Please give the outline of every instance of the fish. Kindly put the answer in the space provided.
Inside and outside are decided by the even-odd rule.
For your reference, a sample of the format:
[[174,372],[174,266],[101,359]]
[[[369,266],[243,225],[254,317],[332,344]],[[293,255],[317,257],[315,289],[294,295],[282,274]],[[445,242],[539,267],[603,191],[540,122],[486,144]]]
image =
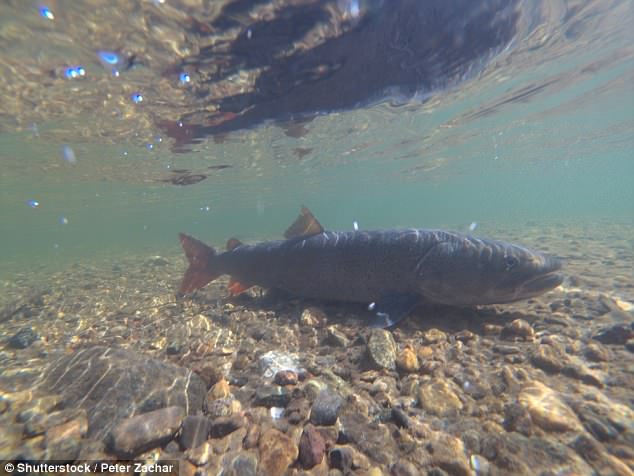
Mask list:
[[372,312],[368,325],[375,327],[392,327],[423,303],[465,307],[509,303],[538,296],[560,285],[564,279],[561,260],[511,243],[473,237],[450,231],[421,229],[326,231],[308,208],[302,206],[300,214],[284,234],[284,239],[245,245],[236,238],[228,239],[226,251],[221,252],[190,236],[180,232],[180,241],[189,262],[178,293],[182,296],[201,288],[222,275],[230,275],[229,294],[236,295],[255,285],[265,288],[281,290],[291,295],[320,300],[365,303]]

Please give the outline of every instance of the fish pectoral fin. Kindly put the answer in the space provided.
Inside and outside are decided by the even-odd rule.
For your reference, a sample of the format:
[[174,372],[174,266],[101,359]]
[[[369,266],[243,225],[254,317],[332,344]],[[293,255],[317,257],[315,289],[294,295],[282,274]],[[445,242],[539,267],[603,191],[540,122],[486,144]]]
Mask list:
[[229,289],[230,296],[235,296],[245,291],[251,287],[253,286],[249,284],[242,283],[238,281],[232,277],[231,279],[230,277],[229,285],[228,289]]
[[369,324],[372,327],[377,327],[384,328],[393,326],[405,317],[419,304],[421,300],[419,294],[411,293],[387,292],[370,308],[374,315]]
[[303,236],[309,236],[318,234],[323,232],[325,230],[307,207],[302,207],[299,215],[290,227],[284,232],[284,237],[288,239]]

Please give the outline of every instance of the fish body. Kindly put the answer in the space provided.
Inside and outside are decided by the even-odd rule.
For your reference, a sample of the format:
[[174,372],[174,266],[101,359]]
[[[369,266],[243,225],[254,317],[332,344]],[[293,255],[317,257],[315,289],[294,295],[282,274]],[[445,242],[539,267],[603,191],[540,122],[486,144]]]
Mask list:
[[305,208],[295,224],[287,232],[288,239],[264,242],[250,245],[231,239],[227,251],[219,253],[198,240],[181,234],[181,242],[191,263],[182,284],[181,293],[187,293],[224,274],[231,275],[230,291],[238,292],[252,285],[280,289],[294,295],[317,299],[377,304],[378,326],[392,325],[418,303],[425,302],[462,306],[513,302],[540,294],[560,284],[563,278],[558,271],[562,265],[558,260],[506,242],[481,239],[448,231],[416,229],[364,231],[325,231]]

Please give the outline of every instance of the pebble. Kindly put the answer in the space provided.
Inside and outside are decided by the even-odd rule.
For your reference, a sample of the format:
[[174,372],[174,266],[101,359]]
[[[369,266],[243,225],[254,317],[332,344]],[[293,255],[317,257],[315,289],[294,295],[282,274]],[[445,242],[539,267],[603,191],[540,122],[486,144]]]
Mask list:
[[180,447],[184,450],[194,448],[202,444],[208,438],[211,426],[211,422],[206,416],[198,415],[186,416],[182,423],[182,429],[179,438]]
[[341,470],[344,474],[348,474],[352,470],[353,460],[353,455],[351,449],[348,447],[337,447],[330,449],[328,454],[328,458],[329,464],[331,468],[335,468]]
[[87,419],[85,410],[68,409],[48,414],[39,414],[34,416],[26,423],[24,431],[26,436],[31,437],[44,433],[49,429],[63,424],[76,418]]
[[244,416],[240,415],[231,415],[233,416],[215,418],[211,423],[210,428],[210,436],[214,438],[221,438],[245,426],[246,424],[246,420]]
[[440,379],[435,379],[430,382],[421,386],[418,393],[419,405],[426,411],[437,416],[446,416],[455,414],[463,408],[463,405],[457,394],[459,390],[455,384],[446,380]]
[[581,430],[581,425],[576,415],[560,398],[557,392],[538,381],[532,381],[525,385],[522,389],[518,397],[519,403],[526,407],[534,423],[547,431],[577,431]]
[[132,457],[146,450],[157,447],[166,442],[177,432],[185,415],[184,410],[180,407],[173,406],[142,414],[123,420],[113,429],[111,437],[111,448],[119,457]]
[[422,334],[422,339],[423,343],[428,345],[447,341],[447,334],[440,330],[435,328],[433,328],[426,331]]
[[367,345],[367,352],[372,365],[381,369],[396,370],[396,357],[397,347],[391,332],[384,329],[373,329],[370,335]]
[[225,378],[223,378],[217,382],[212,386],[207,395],[207,400],[210,401],[226,398],[230,395],[230,389],[229,384]]
[[337,393],[329,389],[325,389],[320,392],[313,403],[310,414],[310,420],[314,425],[325,426],[333,425],[335,424],[344,401],[343,397]]
[[532,433],[532,420],[529,412],[527,408],[519,403],[512,403],[505,406],[505,411],[504,428],[508,431],[515,431],[529,437]]
[[534,336],[534,330],[526,320],[520,319],[516,319],[511,322],[505,325],[502,330],[501,334],[501,338],[509,340],[519,339],[527,341],[533,340]]
[[273,378],[276,373],[281,370],[291,370],[299,374],[302,370],[299,365],[299,361],[296,355],[278,351],[270,351],[260,356],[258,363],[260,370],[265,378]]
[[298,453],[298,447],[290,437],[276,429],[272,428],[264,432],[260,437],[258,446],[260,454],[260,459],[258,465],[258,473],[269,476],[282,476],[293,462],[297,459]]
[[634,337],[634,330],[631,325],[618,324],[602,330],[592,337],[603,344],[608,344],[625,345],[628,340]]
[[304,427],[299,444],[299,461],[304,469],[309,469],[321,463],[325,453],[326,447],[325,440],[313,425],[309,424]]
[[87,434],[88,422],[86,412],[82,410],[75,411],[75,417],[73,419],[57,425],[49,427],[46,431],[46,438],[48,442],[60,441],[64,439],[71,438],[78,439],[83,437]]
[[255,392],[254,401],[255,405],[269,407],[286,407],[289,403],[291,399],[291,393],[285,387],[281,387],[277,385],[264,384],[257,387]]
[[30,346],[34,342],[40,338],[31,327],[24,327],[18,331],[18,332],[8,339],[7,343],[10,348],[19,349],[24,349]]
[[241,452],[230,461],[228,465],[225,466],[220,476],[256,476],[257,472],[257,466],[258,462],[257,455],[251,451],[246,452]]
[[404,372],[409,373],[414,373],[418,371],[419,367],[419,363],[418,358],[414,349],[410,346],[406,346],[399,354],[397,358],[396,363],[397,367]]
[[326,330],[327,334],[326,338],[324,340],[324,344],[332,346],[345,348],[349,346],[350,342],[346,335],[341,332],[336,326],[332,325],[333,326],[328,326]]
[[327,317],[323,310],[316,307],[310,307],[303,310],[300,317],[300,323],[305,326],[314,327],[319,327],[324,325],[327,321]]
[[207,401],[206,413],[209,417],[213,418],[221,416],[228,416],[241,411],[242,409],[240,401],[231,395],[230,397],[211,401],[211,402]]
[[280,370],[275,374],[274,381],[275,384],[283,386],[286,385],[296,385],[298,382],[298,377],[297,373],[291,370]]
[[561,371],[566,364],[566,359],[562,352],[556,350],[553,346],[546,344],[540,344],[536,350],[532,353],[530,358],[533,365],[549,373],[557,373]]
[[187,450],[185,454],[188,460],[197,466],[203,466],[207,464],[213,455],[213,445],[210,441],[206,441],[198,446],[194,448]]
[[467,459],[463,441],[451,435],[439,432],[433,432],[426,445],[427,449],[431,455],[431,464],[444,470],[452,476],[472,476],[469,462]]
[[581,381],[586,384],[595,386],[599,388],[603,388],[604,384],[599,374],[586,366],[580,363],[571,363],[562,369],[562,374],[567,376]]
[[589,342],[586,346],[584,354],[588,360],[595,362],[610,362],[611,358],[610,352],[608,348],[598,342]]

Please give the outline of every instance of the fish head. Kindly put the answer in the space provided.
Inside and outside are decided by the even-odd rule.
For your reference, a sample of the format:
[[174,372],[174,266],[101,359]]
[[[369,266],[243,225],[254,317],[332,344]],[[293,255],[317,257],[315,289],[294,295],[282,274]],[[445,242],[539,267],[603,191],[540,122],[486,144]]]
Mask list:
[[530,298],[541,294],[562,284],[563,276],[559,271],[562,265],[560,260],[513,244],[457,236],[452,239],[438,243],[424,255],[417,265],[420,292],[427,299],[437,303],[453,305],[477,305],[506,303]]

